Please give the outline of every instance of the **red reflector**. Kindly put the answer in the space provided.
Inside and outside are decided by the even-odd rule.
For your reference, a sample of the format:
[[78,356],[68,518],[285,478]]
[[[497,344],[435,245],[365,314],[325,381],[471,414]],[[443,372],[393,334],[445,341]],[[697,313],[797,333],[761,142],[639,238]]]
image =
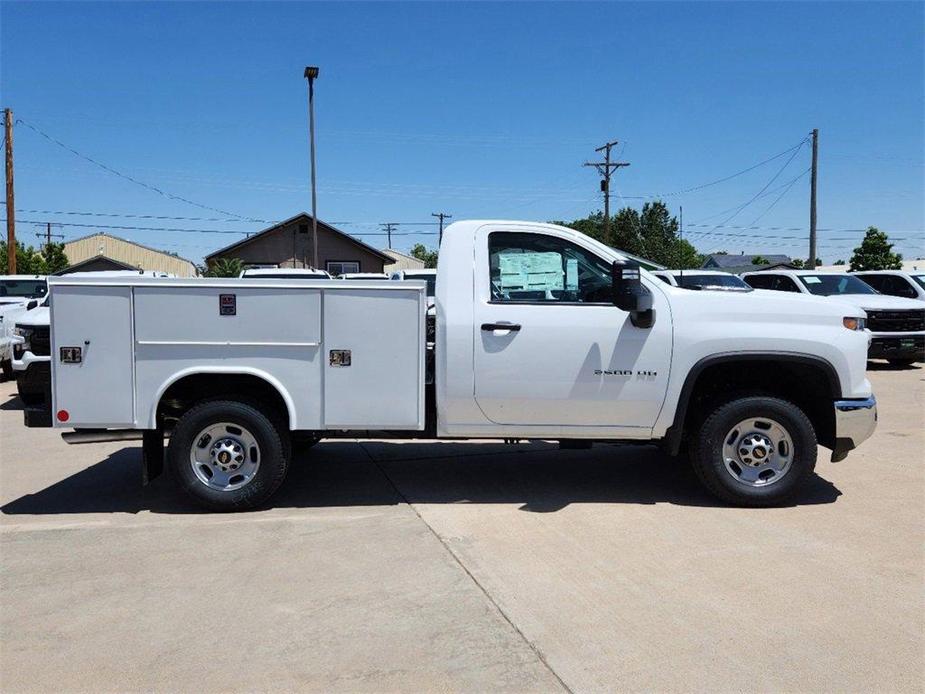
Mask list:
[[69,418],[69,414],[67,410],[62,409],[57,412],[57,419],[62,422],[67,422]]

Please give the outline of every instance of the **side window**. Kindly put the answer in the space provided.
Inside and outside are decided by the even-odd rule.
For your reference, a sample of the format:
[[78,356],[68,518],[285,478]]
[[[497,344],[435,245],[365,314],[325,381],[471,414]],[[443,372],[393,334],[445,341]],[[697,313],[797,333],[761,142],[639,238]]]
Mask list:
[[887,294],[891,294],[889,284],[887,281],[889,278],[884,276],[870,275],[861,275],[859,278],[879,292]]
[[885,278],[889,281],[885,285],[885,289],[879,291],[883,293],[899,297],[908,298],[917,298],[917,293],[915,289],[905,278],[898,276],[888,276]]
[[781,291],[794,292],[799,293],[800,290],[796,283],[792,278],[785,276],[778,276],[777,281],[774,288]]
[[347,273],[355,273],[360,271],[360,265],[358,261],[326,261],[326,270],[332,275],[341,275]]
[[489,235],[490,296],[493,302],[572,303],[611,303],[611,265],[606,261],[565,239],[539,234],[504,232],[494,232]]
[[751,275],[744,278],[744,281],[752,287],[758,289],[772,289],[772,283],[776,276],[762,275]]
[[656,277],[663,282],[670,285],[671,283],[669,279],[663,275],[657,274]]

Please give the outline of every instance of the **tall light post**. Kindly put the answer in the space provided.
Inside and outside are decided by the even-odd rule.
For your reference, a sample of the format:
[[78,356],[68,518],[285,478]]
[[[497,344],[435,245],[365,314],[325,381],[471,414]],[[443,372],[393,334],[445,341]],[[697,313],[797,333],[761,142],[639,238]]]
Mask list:
[[317,213],[316,198],[316,176],[315,153],[314,122],[314,113],[313,104],[314,100],[313,83],[319,74],[319,68],[315,66],[307,66],[304,71],[304,76],[308,81],[309,134],[310,138],[311,182],[312,208],[312,221],[313,267],[317,267],[318,263]]

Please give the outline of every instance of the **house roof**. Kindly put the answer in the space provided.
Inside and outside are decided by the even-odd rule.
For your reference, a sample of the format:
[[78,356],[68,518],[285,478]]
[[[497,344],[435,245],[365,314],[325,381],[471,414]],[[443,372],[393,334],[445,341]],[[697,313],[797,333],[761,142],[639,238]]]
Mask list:
[[[176,258],[194,265],[193,261],[175,254],[127,239],[104,232],[97,231],[74,239],[69,239],[64,242],[65,248],[70,244],[79,242],[88,239],[101,236],[136,246],[152,252],[158,253],[172,258]],[[131,265],[127,267],[134,269]],[[81,264],[86,261],[81,261]]]
[[[204,257],[207,262],[211,259],[259,239],[268,234],[303,218],[307,221],[311,222],[311,216],[305,212],[301,212],[274,225],[215,251]],[[318,219],[317,222],[319,227],[343,237],[358,246],[382,259],[386,264],[394,262],[393,258],[352,236]]]
[[99,261],[104,260],[116,267],[126,270],[138,270],[139,268],[112,258],[104,254],[99,254],[69,266],[54,274],[59,276],[75,272],[79,272],[81,268]]
[[725,269],[729,268],[750,267],[756,270],[758,266],[753,265],[752,260],[757,257],[763,257],[767,262],[763,266],[783,264],[791,264],[791,257],[784,255],[768,255],[757,253],[753,254],[736,255],[722,254],[711,254],[706,257],[703,263],[702,267],[715,267]]

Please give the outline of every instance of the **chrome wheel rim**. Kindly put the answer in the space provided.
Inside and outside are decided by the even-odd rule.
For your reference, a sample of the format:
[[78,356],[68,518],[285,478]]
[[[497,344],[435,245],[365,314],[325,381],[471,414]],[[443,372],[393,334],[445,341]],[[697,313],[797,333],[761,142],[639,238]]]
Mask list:
[[794,456],[794,447],[792,438],[787,429],[774,419],[762,417],[744,419],[729,430],[724,440],[722,455],[725,469],[737,481],[752,487],[765,487],[779,482],[790,470]]
[[190,451],[190,465],[197,479],[208,488],[219,491],[233,491],[245,486],[253,480],[260,466],[260,449],[255,436],[245,428],[237,424],[226,422],[222,422],[207,426],[194,438]]

